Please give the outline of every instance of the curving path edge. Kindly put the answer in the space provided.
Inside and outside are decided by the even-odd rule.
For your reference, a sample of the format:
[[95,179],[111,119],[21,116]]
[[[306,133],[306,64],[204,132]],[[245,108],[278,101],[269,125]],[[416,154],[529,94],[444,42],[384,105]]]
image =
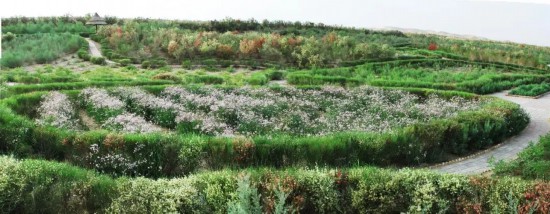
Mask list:
[[[103,57],[103,56],[101,52],[98,47],[101,46],[94,41],[89,38],[85,38],[88,43],[89,47],[89,52],[92,57]],[[107,59],[106,60],[107,64],[116,64],[116,63]]]
[[496,147],[480,154],[460,161],[433,167],[430,169],[444,173],[463,174],[480,174],[489,171],[490,167],[488,162],[490,158],[494,158],[495,161],[504,160],[511,160],[516,158],[518,153],[527,147],[531,141],[532,142],[536,143],[540,136],[550,132],[550,96],[544,96],[538,99],[507,96],[508,91],[496,93],[490,95],[519,104],[529,115],[531,119],[529,124],[521,133],[506,140]]

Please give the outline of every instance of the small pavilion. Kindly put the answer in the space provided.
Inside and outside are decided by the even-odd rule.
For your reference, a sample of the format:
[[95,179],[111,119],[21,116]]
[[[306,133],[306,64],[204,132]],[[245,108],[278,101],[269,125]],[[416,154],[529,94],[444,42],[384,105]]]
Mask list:
[[87,22],[86,21],[86,25],[95,25],[96,29],[96,34],[97,32],[99,24],[100,25],[107,25],[107,24],[104,18],[100,17],[96,12],[93,17]]

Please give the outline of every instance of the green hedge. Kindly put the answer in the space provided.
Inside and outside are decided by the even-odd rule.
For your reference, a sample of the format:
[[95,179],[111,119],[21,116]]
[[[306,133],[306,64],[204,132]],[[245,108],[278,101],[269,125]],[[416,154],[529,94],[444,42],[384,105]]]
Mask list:
[[161,85],[174,83],[172,81],[162,80],[149,80],[147,81],[98,81],[80,82],[58,83],[51,83],[36,85],[15,85],[8,88],[7,92],[4,96],[13,95],[31,92],[38,91],[65,90],[70,90],[81,89],[94,86],[99,87],[122,86],[129,86],[152,85]]
[[498,175],[505,175],[518,176],[525,179],[539,179],[547,181],[550,180],[550,134],[541,137],[537,144],[532,144],[526,149],[519,153],[518,158],[509,162],[505,162],[503,161],[495,163],[493,172]]
[[541,83],[543,84],[535,84],[523,85],[516,88],[510,91],[509,94],[515,95],[530,96],[535,97],[546,93],[550,91],[550,84],[546,83]]
[[447,175],[421,170],[404,169],[398,171],[369,167],[333,170],[325,169],[288,169],[284,170],[264,169],[249,169],[241,171],[226,171],[205,172],[177,179],[112,178],[66,164],[37,160],[18,160],[0,155],[0,205],[2,212],[11,213],[226,213],[238,209],[250,214],[253,208],[266,213],[281,211],[303,213],[504,213],[514,213],[519,210],[528,210],[532,206],[537,213],[547,209],[547,205],[533,206],[539,203],[548,204],[550,199],[544,193],[550,191],[550,185],[509,178],[468,177],[455,175]]
[[[362,133],[340,133],[324,136],[305,137],[285,136],[258,136],[250,138],[236,137],[219,137],[167,134],[115,134],[104,131],[95,131],[79,133],[37,126],[21,114],[33,116],[35,107],[44,92],[14,96],[3,100],[0,107],[0,136],[0,141],[5,142],[0,149],[5,153],[12,153],[22,157],[35,156],[59,160],[67,160],[78,165],[92,168],[96,167],[89,161],[81,158],[89,156],[92,145],[96,144],[102,152],[100,155],[121,154],[130,162],[142,162],[144,153],[148,156],[147,163],[138,166],[129,173],[119,169],[104,167],[102,171],[114,174],[132,174],[156,177],[186,174],[195,170],[199,167],[208,169],[230,167],[259,166],[312,166],[316,165],[349,166],[354,164],[399,165],[415,165],[423,163],[432,163],[446,160],[448,155],[463,155],[495,144],[520,132],[527,125],[529,120],[525,112],[516,104],[494,98],[482,98],[492,100],[480,110],[460,113],[455,118],[439,119],[402,128],[388,134]],[[411,89],[414,94],[440,93],[444,96],[464,94],[459,92],[439,92],[422,89]],[[144,152],[136,153],[136,149]],[[470,94],[475,99],[480,98]],[[162,170],[148,170],[152,168]]]
[[296,85],[315,85],[334,84],[344,86],[355,86],[364,84],[364,80],[357,78],[350,78],[334,76],[328,76],[312,75],[304,73],[289,73],[286,77],[289,84]]

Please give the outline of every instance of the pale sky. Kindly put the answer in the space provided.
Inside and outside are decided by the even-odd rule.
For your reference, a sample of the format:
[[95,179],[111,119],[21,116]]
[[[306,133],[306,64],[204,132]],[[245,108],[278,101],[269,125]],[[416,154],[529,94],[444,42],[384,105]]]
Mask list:
[[511,41],[530,44],[550,46],[550,0],[385,0],[227,0],[157,0],[153,1],[139,0],[128,1],[102,0],[18,0],[1,2],[0,17],[25,16],[55,16],[68,14],[77,16],[97,12],[101,15],[107,15],[132,18],[137,17],[189,20],[205,20],[222,19],[228,17],[243,19],[255,18],[260,21],[264,19],[273,20],[322,22],[326,24],[370,28],[396,27],[438,31],[442,31],[450,33],[472,35],[496,40]]

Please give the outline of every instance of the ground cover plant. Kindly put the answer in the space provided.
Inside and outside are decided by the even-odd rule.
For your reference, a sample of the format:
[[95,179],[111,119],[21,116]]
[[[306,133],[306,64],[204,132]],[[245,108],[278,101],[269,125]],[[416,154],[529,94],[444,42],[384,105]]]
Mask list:
[[510,91],[509,94],[516,95],[528,96],[535,97],[546,93],[550,91],[550,84],[546,83],[542,83],[540,84],[536,84],[522,85]]

